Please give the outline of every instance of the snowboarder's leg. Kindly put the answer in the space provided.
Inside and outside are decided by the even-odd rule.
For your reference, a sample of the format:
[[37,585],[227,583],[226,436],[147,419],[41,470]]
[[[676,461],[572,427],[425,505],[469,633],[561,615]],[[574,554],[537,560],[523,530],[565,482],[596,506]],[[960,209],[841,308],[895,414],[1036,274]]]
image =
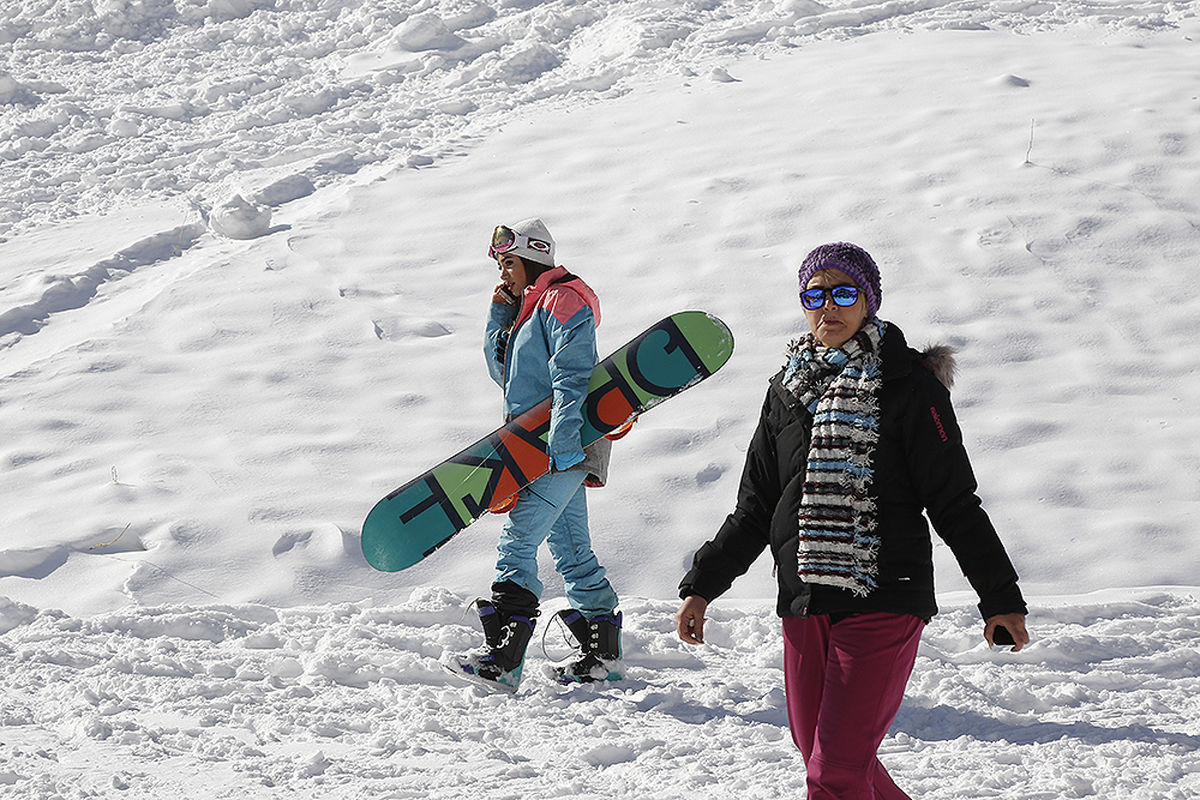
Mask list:
[[622,623],[622,615],[619,611],[614,615],[605,614],[587,618],[579,611],[571,609],[558,612],[558,616],[567,626],[579,645],[581,656],[567,665],[554,668],[554,677],[562,683],[586,683],[610,680],[620,680],[625,673],[621,659],[620,634]]
[[451,672],[476,682],[515,692],[520,682],[526,648],[532,636],[543,586],[537,576],[536,552],[539,546],[548,536],[564,510],[581,487],[585,474],[581,472],[551,473],[540,478],[520,493],[517,504],[510,512],[500,538],[496,577],[492,585],[492,599],[476,601],[486,641],[482,649],[469,653],[450,656],[445,665]]
[[557,570],[563,576],[567,599],[571,606],[590,618],[600,615],[612,615],[618,606],[618,598],[606,576],[606,571],[593,552],[589,529],[586,490],[581,486],[565,506],[552,527],[547,543]]
[[[480,598],[476,603],[485,637],[485,645],[478,650],[470,653],[450,656],[443,664],[452,673],[477,683],[515,692],[520,682],[525,652],[534,630],[536,613],[536,599],[532,600],[534,610],[532,614],[526,614],[503,608]],[[523,604],[528,607],[528,600]]]
[[538,548],[547,538],[561,515],[581,488],[587,474],[581,472],[563,472],[546,474],[520,492],[516,506],[510,511],[499,540],[497,569],[494,581],[499,584],[509,581],[530,591],[537,597],[541,596],[543,586],[539,579],[536,558]]
[[548,545],[559,573],[563,575],[567,598],[573,608],[559,614],[580,646],[580,656],[567,666],[554,668],[555,677],[562,682],[589,682],[599,680],[619,680],[623,675],[619,637],[622,621],[621,614],[615,611],[619,600],[592,549],[588,521],[586,490],[581,486],[556,521],[548,538]]

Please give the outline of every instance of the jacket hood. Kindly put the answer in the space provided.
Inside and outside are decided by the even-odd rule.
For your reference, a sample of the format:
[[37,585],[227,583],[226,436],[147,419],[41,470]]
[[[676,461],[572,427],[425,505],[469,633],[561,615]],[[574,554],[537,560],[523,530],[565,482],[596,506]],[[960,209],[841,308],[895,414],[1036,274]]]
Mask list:
[[956,356],[957,350],[952,346],[940,344],[926,346],[920,353],[919,361],[930,370],[947,389],[952,388],[957,371]]
[[884,358],[884,380],[909,373],[914,364],[919,364],[930,372],[948,389],[952,388],[957,370],[956,357],[957,349],[951,346],[942,344],[928,344],[920,351],[909,347],[902,331],[896,324],[888,322],[880,353]]

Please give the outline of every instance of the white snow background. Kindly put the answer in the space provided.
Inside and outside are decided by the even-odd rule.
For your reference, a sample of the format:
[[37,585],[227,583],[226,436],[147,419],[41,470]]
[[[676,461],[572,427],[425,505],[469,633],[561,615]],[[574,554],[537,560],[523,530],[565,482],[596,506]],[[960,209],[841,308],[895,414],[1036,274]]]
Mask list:
[[[676,585],[694,551],[731,510],[746,445],[786,341],[802,328],[794,269],[811,246],[840,238],[864,245],[883,267],[883,313],[916,343],[947,342],[961,349],[955,401],[986,504],[1024,580],[1034,642],[1020,654],[986,648],[968,587],[944,545],[935,552],[941,612],[927,629],[905,703],[880,756],[903,788],[919,798],[1194,798],[1200,795],[1200,522],[1200,284],[1200,18],[1196,2],[1067,0],[628,0],[3,0],[0,19],[0,794],[7,798],[770,798],[803,795],[804,769],[787,732],[769,556],[712,607],[708,645],[690,650],[672,637]],[[489,586],[500,518],[484,518],[422,564],[396,575],[372,572],[359,553],[360,522],[377,498],[496,427],[500,396],[483,369],[480,334],[496,271],[484,254],[492,226],[540,214],[558,239],[561,262],[590,281],[602,298],[601,349],[609,352],[667,313],[697,307],[726,319],[738,340],[733,360],[715,377],[646,415],[615,449],[611,484],[590,494],[594,543],[623,601],[628,679],[612,686],[558,687],[542,671],[568,652],[556,627],[532,646],[521,694],[505,697],[449,681],[436,659],[481,639],[467,604]],[[548,562],[545,615],[566,605]]]

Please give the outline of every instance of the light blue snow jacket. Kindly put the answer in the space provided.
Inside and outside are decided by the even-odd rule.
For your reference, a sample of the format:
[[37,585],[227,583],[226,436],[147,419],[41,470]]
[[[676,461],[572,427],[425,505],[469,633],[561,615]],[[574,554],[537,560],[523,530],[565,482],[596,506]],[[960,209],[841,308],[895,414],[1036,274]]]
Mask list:
[[[590,485],[604,485],[611,442],[603,438],[585,453],[580,440],[583,408],[592,372],[598,361],[595,330],[600,320],[599,300],[593,290],[580,278],[570,275],[564,267],[557,267],[542,274],[525,292],[520,310],[510,304],[492,303],[485,333],[485,354],[490,375],[504,391],[504,414],[508,420],[532,408],[547,397],[553,396],[548,446],[554,470],[581,469],[591,473]],[[500,342],[507,333],[507,342],[502,360]]]

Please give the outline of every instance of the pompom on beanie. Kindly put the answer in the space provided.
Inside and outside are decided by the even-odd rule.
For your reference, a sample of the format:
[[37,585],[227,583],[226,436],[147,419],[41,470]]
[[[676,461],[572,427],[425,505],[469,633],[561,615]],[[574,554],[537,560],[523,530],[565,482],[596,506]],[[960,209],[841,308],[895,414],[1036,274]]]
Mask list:
[[846,242],[836,242],[821,245],[812,250],[804,259],[799,270],[799,287],[802,292],[814,274],[822,270],[836,270],[843,273],[865,292],[867,304],[868,316],[873,317],[877,314],[882,298],[880,274],[877,265],[869,254],[859,246]]

